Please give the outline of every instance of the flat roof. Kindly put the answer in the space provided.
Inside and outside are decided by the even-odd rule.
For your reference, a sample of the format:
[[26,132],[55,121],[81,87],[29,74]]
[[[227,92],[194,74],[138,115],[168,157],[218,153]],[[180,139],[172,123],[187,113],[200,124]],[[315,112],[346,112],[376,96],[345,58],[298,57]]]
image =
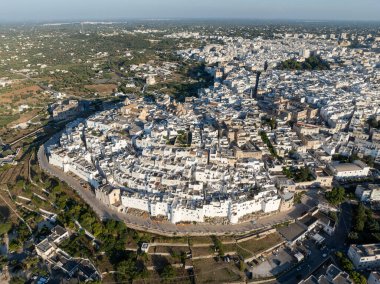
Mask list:
[[380,255],[380,243],[376,243],[374,244],[356,245],[351,245],[357,252],[361,257],[370,256]]
[[333,165],[334,169],[338,172],[355,171],[359,171],[363,169],[357,165],[353,163],[341,163],[339,164]]
[[279,228],[278,231],[286,240],[292,242],[298,238],[302,235],[307,231],[304,227],[297,223],[292,223],[292,224],[282,227]]
[[59,225],[55,226],[52,230],[52,232],[59,236],[62,236],[67,233],[67,230],[61,226]]
[[306,215],[306,216],[298,220],[298,222],[302,223],[303,224],[308,227],[309,227],[313,224],[318,221],[318,218],[315,217],[310,215]]
[[77,261],[73,260],[69,260],[65,263],[64,263],[62,267],[66,270],[66,271],[71,272],[77,268],[79,264],[78,263]]
[[42,251],[45,252],[49,250],[52,246],[50,242],[49,243],[48,239],[45,239],[42,241],[38,244],[37,243],[37,248]]

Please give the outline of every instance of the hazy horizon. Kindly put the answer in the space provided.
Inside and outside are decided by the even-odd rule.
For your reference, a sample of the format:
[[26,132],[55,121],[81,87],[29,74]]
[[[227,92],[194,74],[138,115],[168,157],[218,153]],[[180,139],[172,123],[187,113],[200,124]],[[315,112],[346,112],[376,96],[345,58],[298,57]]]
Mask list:
[[160,19],[175,20],[220,19],[243,20],[278,20],[311,21],[380,21],[380,1],[376,0],[321,0],[312,2],[308,0],[267,0],[263,1],[249,0],[232,1],[222,0],[195,0],[191,1],[171,0],[144,0],[134,1],[110,0],[106,1],[98,0],[83,0],[79,1],[71,0],[62,1],[42,0],[15,0],[11,2],[2,3],[0,14],[0,22],[39,22],[93,20],[107,20],[111,21]]

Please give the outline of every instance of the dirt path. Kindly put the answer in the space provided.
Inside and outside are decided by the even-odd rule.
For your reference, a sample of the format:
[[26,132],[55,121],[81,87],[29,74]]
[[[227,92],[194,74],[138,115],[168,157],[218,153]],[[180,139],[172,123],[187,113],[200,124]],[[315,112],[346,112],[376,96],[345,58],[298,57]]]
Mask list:
[[[17,210],[14,209],[12,205],[13,204],[11,204],[6,200],[7,199],[3,197],[1,193],[0,194],[0,198],[13,212],[27,227],[31,234],[33,234],[33,232],[31,228],[27,222],[18,214]],[[8,190],[8,194],[10,194],[9,192]]]

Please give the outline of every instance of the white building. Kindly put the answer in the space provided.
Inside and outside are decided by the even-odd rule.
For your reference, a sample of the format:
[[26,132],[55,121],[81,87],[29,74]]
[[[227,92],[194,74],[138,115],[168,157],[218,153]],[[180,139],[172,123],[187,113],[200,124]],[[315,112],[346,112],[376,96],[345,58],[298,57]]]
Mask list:
[[380,273],[377,271],[372,271],[369,276],[368,281],[367,279],[367,284],[380,284]]
[[360,201],[365,202],[373,202],[380,201],[380,188],[378,185],[372,184],[370,184],[366,186],[364,185],[359,185],[356,187],[355,194],[359,199]]
[[380,243],[376,243],[378,244],[355,245],[356,244],[351,245],[348,251],[348,256],[351,260],[356,268],[359,269],[376,269],[380,268]]
[[121,202],[124,208],[131,208],[147,212],[149,212],[149,200],[147,196],[136,194],[125,194],[121,196]]
[[204,211],[202,206],[198,203],[186,200],[175,200],[172,205],[170,209],[170,218],[169,218],[172,223],[187,222],[204,222]]
[[353,163],[335,163],[330,164],[330,168],[334,174],[335,177],[339,179],[350,178],[357,178],[366,177],[369,175],[370,167],[369,167],[364,163],[358,160]]
[[146,84],[149,85],[154,85],[156,82],[155,77],[154,75],[150,75],[148,76],[147,76],[146,80]]

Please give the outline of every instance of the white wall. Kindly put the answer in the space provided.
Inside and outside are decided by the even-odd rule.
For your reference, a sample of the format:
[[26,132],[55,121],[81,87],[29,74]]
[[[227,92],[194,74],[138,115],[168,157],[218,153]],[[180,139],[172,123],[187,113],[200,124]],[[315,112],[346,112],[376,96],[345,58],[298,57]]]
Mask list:
[[121,201],[123,206],[127,208],[132,208],[148,212],[150,211],[149,208],[149,204],[148,200],[144,199],[142,199],[136,196],[137,197],[131,196],[131,197],[123,195],[122,194]]

